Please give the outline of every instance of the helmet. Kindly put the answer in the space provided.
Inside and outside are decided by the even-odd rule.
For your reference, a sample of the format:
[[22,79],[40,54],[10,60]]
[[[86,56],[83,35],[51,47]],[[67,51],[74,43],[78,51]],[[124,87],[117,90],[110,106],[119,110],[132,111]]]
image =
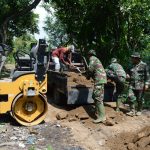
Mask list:
[[90,55],[96,55],[96,54],[95,50],[91,49],[88,53]]
[[131,57],[136,58],[141,58],[140,53],[136,52],[134,52],[131,56]]
[[111,61],[111,63],[116,63],[117,61],[117,59],[116,58],[112,58]]
[[68,49],[72,51],[70,52],[74,52],[74,48],[75,50],[74,45],[70,45],[69,47],[68,45]]

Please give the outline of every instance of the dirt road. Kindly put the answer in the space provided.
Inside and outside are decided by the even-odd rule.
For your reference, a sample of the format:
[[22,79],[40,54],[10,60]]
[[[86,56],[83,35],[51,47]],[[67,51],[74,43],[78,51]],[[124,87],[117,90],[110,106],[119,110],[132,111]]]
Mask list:
[[95,117],[94,110],[92,105],[87,106],[73,107],[59,107],[49,103],[49,109],[48,114],[45,120],[42,124],[32,127],[24,127],[19,125],[11,118],[9,114],[0,116],[0,139],[1,137],[0,146],[0,150],[22,150],[20,149],[27,150],[137,150],[149,150],[150,146],[150,111],[145,110],[143,115],[138,117],[132,117],[126,116],[123,112],[117,113],[112,106],[106,106],[107,122],[100,124],[93,124],[91,120]]
[[[49,105],[49,113],[47,119],[46,117],[46,122],[56,121],[56,117],[58,113],[61,116],[58,118],[63,117],[59,120],[59,124],[70,128],[74,139],[78,145],[82,146],[84,149],[89,150],[116,150],[116,149],[120,150],[125,149],[123,150],[132,149],[141,149],[141,144],[142,146],[142,150],[148,150],[150,146],[150,111],[146,110],[142,113],[145,113],[141,116],[130,117],[125,115],[123,112],[118,113],[114,111],[113,102],[112,105],[106,106],[107,121],[105,123],[101,124],[93,124],[91,119],[95,118],[93,106],[86,106],[74,108],[70,107],[63,109],[65,108],[57,108],[51,105]],[[122,109],[124,112],[126,111]]]

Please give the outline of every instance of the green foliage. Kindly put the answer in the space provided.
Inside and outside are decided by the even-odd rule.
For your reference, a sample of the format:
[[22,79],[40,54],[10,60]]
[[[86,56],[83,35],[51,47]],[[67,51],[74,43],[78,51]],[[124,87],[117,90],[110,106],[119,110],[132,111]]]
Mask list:
[[15,64],[15,59],[14,61],[13,53],[11,53],[7,58],[6,62],[9,64]]
[[[36,43],[37,41],[36,40],[32,35],[28,34],[25,34],[19,37],[15,37],[13,41],[13,52],[17,52],[15,51],[20,50],[27,52],[27,53],[30,52],[31,48],[31,43]],[[13,53],[9,54],[8,59],[7,57],[7,62],[10,63],[14,63]]]
[[33,146],[31,146],[31,148],[30,146],[28,150],[35,150],[37,149]]
[[66,28],[64,24],[62,24],[62,23],[58,17],[56,17],[54,10],[53,11],[52,7],[47,7],[50,5],[44,5],[44,7],[50,15],[46,17],[45,25],[44,30],[47,32],[48,38],[49,47],[50,49],[56,47],[64,45],[64,43],[67,43],[68,41],[68,36],[66,32]]
[[49,145],[47,149],[48,150],[53,150],[53,148]]
[[22,50],[26,52],[30,52],[31,48],[31,43],[36,43],[37,41],[36,40],[32,35],[28,34],[25,34],[17,38],[14,38],[13,42],[14,50],[14,51],[21,50]]
[[[132,0],[128,1],[124,0],[91,0],[51,0],[51,5],[54,9],[58,18],[65,27],[68,37],[70,42],[72,42],[77,45],[85,55],[89,49],[96,49],[98,57],[102,60],[103,64],[107,65],[111,57],[117,57],[122,63],[127,65],[127,62],[129,59],[130,54],[134,51],[141,51],[139,52],[149,51],[148,47],[150,35],[150,14],[150,1],[146,0]],[[84,50],[81,49],[84,47]]]
[[[33,0],[10,0],[1,0],[0,3],[1,8],[0,11],[0,42],[4,42],[10,45],[14,36],[18,37],[26,33],[33,33],[38,32],[37,22],[38,20],[38,15],[29,10],[24,12],[25,9],[29,8],[29,7],[33,2]],[[38,0],[34,0],[35,1],[40,1]]]
[[38,22],[38,18],[39,18],[38,14],[33,14],[35,13],[31,12],[26,15],[20,18],[15,19],[15,21],[11,21],[9,24],[8,34],[12,36],[14,36],[18,37],[24,34],[29,33],[34,34],[32,33],[38,32],[37,24]]

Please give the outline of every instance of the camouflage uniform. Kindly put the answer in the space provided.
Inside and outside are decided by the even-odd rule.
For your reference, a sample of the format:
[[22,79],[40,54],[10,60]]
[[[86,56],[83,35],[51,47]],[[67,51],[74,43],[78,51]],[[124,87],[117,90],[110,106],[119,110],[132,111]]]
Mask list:
[[[136,113],[138,116],[138,113],[142,111],[143,102],[144,98],[144,95],[145,85],[149,85],[150,83],[149,73],[147,64],[141,61],[137,64],[132,66],[129,70],[128,74],[130,75],[130,79],[129,94],[128,96],[130,104],[131,110],[134,110],[133,115],[135,115],[135,109],[136,109],[137,113]],[[137,108],[136,108],[135,107],[137,103]]]
[[[98,58],[93,55],[91,55],[89,59],[89,71],[91,75],[91,76],[94,80],[94,88],[92,97],[93,97],[95,103],[96,109],[98,113],[98,119],[94,121],[94,123],[98,123],[104,121],[105,119],[105,112],[103,103],[104,93],[104,85],[107,81],[106,78],[106,74],[101,62],[100,61]],[[96,54],[93,52],[93,53],[90,51],[92,54]]]
[[111,63],[108,67],[107,72],[108,79],[109,78],[113,81],[115,82],[115,87],[114,91],[113,100],[116,100],[116,107],[117,105],[116,111],[119,111],[119,108],[120,104],[124,97],[124,90],[126,78],[126,73],[121,65],[118,63],[116,58],[112,58]]
[[98,102],[103,103],[104,91],[104,85],[107,81],[106,80],[106,74],[101,62],[100,61],[97,57],[93,56],[91,56],[90,59],[89,67],[89,71],[92,72],[92,76],[94,80],[94,84],[93,99],[96,101],[100,101]]

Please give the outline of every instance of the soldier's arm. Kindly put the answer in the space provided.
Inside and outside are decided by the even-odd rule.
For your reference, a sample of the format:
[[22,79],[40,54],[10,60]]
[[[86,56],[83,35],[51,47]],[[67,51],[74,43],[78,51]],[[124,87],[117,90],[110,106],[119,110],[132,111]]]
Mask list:
[[92,78],[92,74],[94,71],[94,64],[95,60],[92,58],[90,58],[88,67],[86,71],[86,78],[89,79],[90,79],[91,76]]

